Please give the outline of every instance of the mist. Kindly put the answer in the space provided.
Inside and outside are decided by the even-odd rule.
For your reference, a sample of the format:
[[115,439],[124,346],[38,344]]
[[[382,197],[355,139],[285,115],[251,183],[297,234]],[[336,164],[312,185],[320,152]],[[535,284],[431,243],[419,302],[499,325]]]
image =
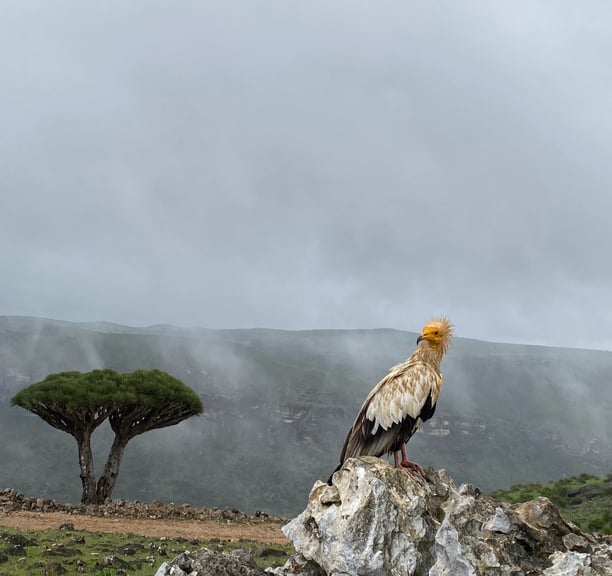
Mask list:
[[[0,449],[0,481],[28,492],[76,501],[80,490],[72,439],[8,403],[17,390],[62,370],[162,368],[195,389],[206,407],[202,417],[134,439],[127,448],[116,492],[119,498],[160,499],[290,514],[300,509],[299,497],[334,468],[347,430],[369,389],[413,350],[415,334],[429,317],[444,314],[455,323],[457,339],[444,362],[444,386],[436,415],[410,442],[410,456],[491,490],[518,481],[549,480],[579,472],[608,473],[611,467],[610,353],[612,342],[606,311],[612,304],[612,269],[601,261],[612,249],[611,194],[612,77],[609,72],[611,6],[600,2],[432,3],[389,1],[382,7],[365,2],[249,3],[82,2],[21,0],[0,6],[0,265],[4,273],[0,291],[0,428],[6,441]],[[101,469],[111,431],[104,427],[95,438],[96,467]],[[49,465],[66,470],[66,477],[49,477]]]
[[[123,372],[156,368],[167,371],[194,389],[204,403],[204,414],[172,427],[148,432],[131,440],[126,449],[114,495],[115,499],[173,502],[212,507],[236,507],[249,513],[259,509],[288,517],[300,511],[314,481],[327,478],[336,466],[346,433],[368,392],[396,363],[403,361],[415,347],[416,333],[393,330],[320,330],[314,331],[181,329],[176,327],[135,328],[117,325],[83,324],[0,317],[0,432],[6,440],[0,448],[0,483],[27,493],[74,502],[81,498],[75,440],[21,408],[8,406],[15,392],[53,372],[76,369],[86,371],[102,366]],[[444,384],[434,419],[424,424],[408,445],[409,456],[423,465],[447,469],[457,482],[471,482],[486,491],[521,482],[546,481],[584,472],[606,475],[612,467],[612,409],[607,388],[612,366],[612,354],[605,352],[490,343],[456,337],[443,363]],[[101,473],[113,436],[106,423],[93,434],[94,462],[97,473]]]
[[609,55],[612,41],[606,26],[612,8],[601,2],[514,2],[509,5],[387,2],[384,10],[364,2],[253,3],[149,2],[86,4],[72,0],[49,3],[27,0],[4,3],[0,11],[0,201],[0,244],[11,248],[0,252],[5,280],[0,288],[1,312],[74,321],[109,321],[135,326],[162,324],[216,328],[338,329],[385,328],[415,331],[433,314],[449,314],[464,337],[506,342],[612,349],[607,322],[594,321],[610,305],[612,278],[600,258],[612,249],[610,226],[612,169],[608,157],[611,129]]

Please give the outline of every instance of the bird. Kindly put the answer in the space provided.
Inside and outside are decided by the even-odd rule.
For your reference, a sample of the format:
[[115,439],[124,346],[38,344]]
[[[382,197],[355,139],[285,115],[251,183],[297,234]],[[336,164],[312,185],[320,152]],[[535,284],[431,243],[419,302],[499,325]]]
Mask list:
[[423,422],[431,418],[434,414],[442,386],[441,361],[452,341],[453,326],[447,317],[434,317],[426,323],[417,339],[417,348],[405,361],[392,367],[389,372],[368,394],[345,440],[340,458],[340,463],[326,482],[331,486],[333,474],[340,469],[348,458],[367,455],[379,457],[393,452],[395,467],[402,469],[416,479],[412,471],[416,471],[422,476],[426,475],[424,469],[417,463],[409,460],[406,451],[406,443],[414,434]]

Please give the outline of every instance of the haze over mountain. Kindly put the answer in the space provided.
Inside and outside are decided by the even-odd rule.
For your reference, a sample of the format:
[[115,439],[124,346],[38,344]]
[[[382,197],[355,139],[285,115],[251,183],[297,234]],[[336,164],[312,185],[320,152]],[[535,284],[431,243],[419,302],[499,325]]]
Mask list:
[[416,331],[431,314],[448,314],[464,336],[507,342],[612,349],[611,327],[599,315],[612,307],[612,267],[602,264],[602,255],[612,253],[612,161],[611,3],[591,0],[435,1],[388,0],[384,2],[311,0],[303,2],[105,0],[101,2],[18,0],[0,2],[0,292],[0,313],[59,318],[75,321],[103,319],[131,325],[169,324],[221,328],[335,329],[388,327]]
[[[23,317],[0,317],[0,485],[36,495],[77,502],[81,491],[74,440],[23,409],[9,406],[14,392],[54,372],[107,367],[122,371],[153,368],[164,369],[194,388],[204,401],[205,415],[170,428],[150,432],[128,443],[114,498],[184,502],[202,506],[232,506],[248,511],[262,509],[289,516],[302,509],[313,480],[326,478],[336,465],[345,434],[366,394],[392,365],[404,359],[415,346],[416,334],[394,330],[334,330],[290,331],[255,329],[227,330],[189,329],[164,326],[136,328],[109,323],[74,323]],[[485,489],[503,488],[518,482],[550,480],[582,472],[605,474],[612,468],[612,399],[609,392],[612,375],[612,352],[501,344],[457,338],[443,364],[445,381],[436,415],[409,443],[409,455],[424,465],[447,468],[457,482],[470,481]],[[94,433],[95,464],[101,467],[111,437],[108,426]]]

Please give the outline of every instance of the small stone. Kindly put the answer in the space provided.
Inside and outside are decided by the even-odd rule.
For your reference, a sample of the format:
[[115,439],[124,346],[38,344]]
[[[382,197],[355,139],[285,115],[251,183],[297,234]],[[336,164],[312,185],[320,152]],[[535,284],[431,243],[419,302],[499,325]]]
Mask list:
[[167,576],[169,572],[170,567],[169,563],[165,562],[163,562],[156,571],[155,576]]
[[6,549],[6,552],[10,555],[23,557],[27,555],[25,547],[19,544],[14,544]]
[[497,507],[495,511],[495,515],[484,526],[485,529],[490,531],[504,534],[508,534],[511,529],[511,523],[507,516],[501,508]]
[[558,551],[551,555],[551,566],[544,570],[543,575],[546,576],[583,576],[587,574],[592,575],[593,573],[590,569],[590,559],[587,554],[574,552],[564,552]]
[[42,572],[43,576],[61,576],[67,572],[66,568],[59,562],[51,562],[44,565]]
[[334,486],[330,486],[326,484],[321,484],[322,491],[319,497],[322,504],[325,505],[340,504],[340,495],[338,489]]
[[73,523],[65,523],[59,526],[59,530],[75,531],[75,527]]
[[572,533],[569,533],[562,538],[563,543],[568,550],[580,552],[588,552],[590,548],[588,540],[584,537],[580,535]]

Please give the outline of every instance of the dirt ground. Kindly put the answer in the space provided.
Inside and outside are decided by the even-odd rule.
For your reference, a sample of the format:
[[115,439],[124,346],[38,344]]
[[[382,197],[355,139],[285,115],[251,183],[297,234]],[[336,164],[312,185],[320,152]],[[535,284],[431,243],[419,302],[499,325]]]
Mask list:
[[83,530],[97,532],[107,532],[130,533],[144,536],[195,539],[203,541],[214,539],[235,541],[246,540],[264,543],[274,543],[285,544],[289,542],[281,532],[283,522],[275,521],[253,523],[218,520],[195,521],[191,520],[143,519],[90,516],[57,512],[38,512],[16,511],[0,515],[0,526],[28,530],[58,529],[62,524],[71,523],[76,530]]

